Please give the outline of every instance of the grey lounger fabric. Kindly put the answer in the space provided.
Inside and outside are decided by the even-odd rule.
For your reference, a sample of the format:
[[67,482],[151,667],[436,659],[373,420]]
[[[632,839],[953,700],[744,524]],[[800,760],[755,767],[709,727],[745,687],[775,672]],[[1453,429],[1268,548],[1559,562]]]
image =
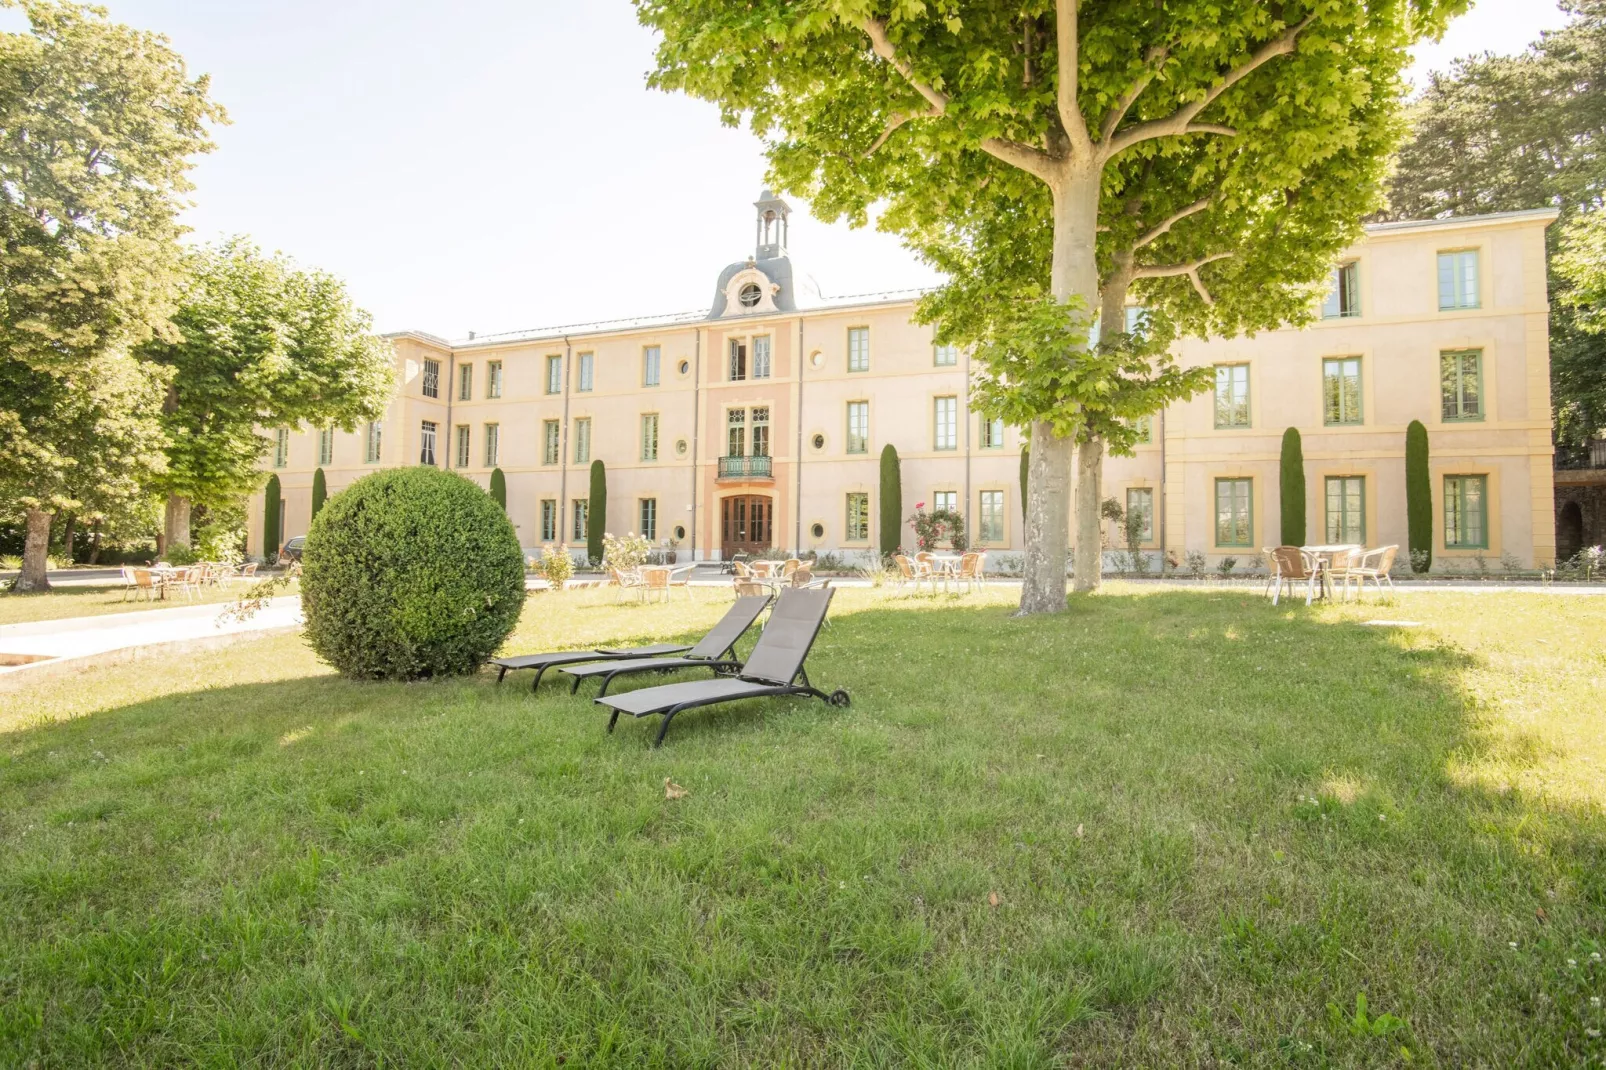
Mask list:
[[596,676],[604,677],[598,694],[606,694],[614,678],[620,675],[694,667],[712,668],[716,671],[741,669],[740,663],[725,660],[741,637],[771,601],[770,595],[740,597],[718,623],[684,657],[662,658],[643,657],[588,663],[560,670],[575,677],[570,693],[576,692],[582,680]]
[[538,688],[542,676],[548,668],[563,665],[604,660],[611,660],[683,653],[691,648],[678,644],[655,644],[642,647],[612,651],[590,650],[543,653],[493,659],[491,663],[499,668],[498,683],[502,682],[508,671],[529,668],[537,669],[532,691]]
[[783,589],[754,649],[738,676],[673,684],[599,697],[593,701],[612,710],[608,730],[613,731],[621,712],[638,718],[655,714],[664,717],[653,746],[660,746],[674,716],[682,710],[748,698],[811,695],[835,705],[848,705],[848,694],[840,690],[828,695],[810,684],[803,663],[823,624],[834,591],[830,589]]

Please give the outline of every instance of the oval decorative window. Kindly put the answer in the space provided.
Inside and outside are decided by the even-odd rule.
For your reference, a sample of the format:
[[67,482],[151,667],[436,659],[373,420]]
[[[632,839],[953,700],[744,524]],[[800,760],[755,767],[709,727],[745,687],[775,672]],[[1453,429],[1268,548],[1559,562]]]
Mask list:
[[812,445],[815,450],[822,450],[825,445],[825,436],[820,433],[816,433],[812,438]]
[[687,451],[687,443],[685,439],[678,439],[676,442],[675,447],[677,455],[684,455]]
[[743,307],[751,308],[757,306],[762,299],[762,290],[756,283],[749,283],[741,288],[738,294],[738,300]]
[[683,376],[689,373],[690,367],[690,362],[684,359],[679,362],[678,369],[679,374]]
[[822,351],[816,350],[810,355],[809,359],[811,366],[817,369],[823,367],[824,361],[824,356]]
[[674,529],[674,537],[678,540],[684,540],[686,533],[684,526],[677,525]]
[[812,525],[810,531],[814,539],[822,539],[825,534],[825,529],[823,524],[817,522]]

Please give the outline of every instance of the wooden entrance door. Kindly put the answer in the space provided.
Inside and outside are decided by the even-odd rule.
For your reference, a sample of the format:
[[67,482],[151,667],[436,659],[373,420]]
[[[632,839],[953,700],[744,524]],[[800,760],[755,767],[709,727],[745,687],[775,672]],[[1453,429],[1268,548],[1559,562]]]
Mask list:
[[739,551],[751,555],[770,549],[772,544],[773,502],[768,496],[747,495],[722,498],[721,550],[726,560]]

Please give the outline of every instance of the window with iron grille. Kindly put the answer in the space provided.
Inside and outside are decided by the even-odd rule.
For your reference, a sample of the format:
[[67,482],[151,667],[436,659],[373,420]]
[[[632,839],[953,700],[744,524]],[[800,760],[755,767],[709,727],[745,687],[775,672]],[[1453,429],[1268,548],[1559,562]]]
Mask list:
[[426,358],[423,362],[423,371],[421,387],[423,396],[434,398],[439,398],[440,361]]

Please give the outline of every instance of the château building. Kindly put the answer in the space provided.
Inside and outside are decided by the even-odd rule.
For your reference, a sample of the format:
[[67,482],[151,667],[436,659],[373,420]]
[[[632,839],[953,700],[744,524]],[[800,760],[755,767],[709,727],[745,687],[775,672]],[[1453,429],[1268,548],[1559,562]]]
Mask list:
[[[508,512],[526,549],[586,538],[590,463],[606,465],[610,530],[639,532],[701,560],[767,549],[867,552],[878,543],[879,453],[890,442],[901,458],[904,513],[920,502],[961,511],[973,543],[998,551],[1021,552],[1020,431],[973,411],[968,354],[933,342],[933,328],[913,322],[915,292],[829,300],[804,292],[787,251],[789,206],[766,191],[758,202],[754,255],[720,272],[709,309],[667,318],[611,321],[450,342],[416,330],[393,334],[397,390],[383,418],[354,432],[300,428],[275,430],[263,466],[280,478],[280,542],[308,529],[314,470],[323,468],[330,495],[377,467],[433,463],[485,484],[496,467],[505,475]],[[1286,427],[1303,434],[1308,542],[1406,543],[1404,441],[1412,419],[1428,426],[1437,558],[1514,555],[1526,566],[1551,564],[1555,551],[1545,231],[1557,212],[1544,210],[1374,225],[1339,260],[1319,321],[1305,328],[1177,343],[1180,363],[1215,367],[1215,389],[1153,416],[1135,456],[1106,460],[1104,494],[1144,513],[1149,549],[1245,559],[1279,539],[1279,450]],[[263,496],[251,501],[250,552],[264,553]]]

